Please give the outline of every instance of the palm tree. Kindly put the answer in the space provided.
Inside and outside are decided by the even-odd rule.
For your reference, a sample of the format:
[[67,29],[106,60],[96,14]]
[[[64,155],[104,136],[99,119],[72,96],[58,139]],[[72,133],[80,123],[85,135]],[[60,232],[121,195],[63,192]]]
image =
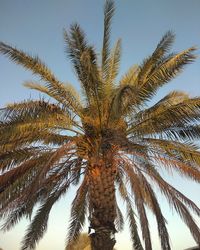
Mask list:
[[[30,217],[36,204],[40,205],[26,232],[22,244],[22,250],[29,249],[34,249],[46,230],[50,211],[55,202],[66,193],[70,186],[78,185],[77,192],[72,204],[71,216],[67,241],[67,250],[71,242],[78,238],[88,215],[90,236],[93,250],[112,250],[115,244],[115,233],[123,229],[123,216],[117,202],[116,195],[117,190],[126,204],[129,226],[134,249],[140,250],[144,249],[151,250],[152,246],[147,213],[147,209],[151,210],[156,219],[162,250],[171,250],[165,218],[161,210],[154,188],[158,187],[161,192],[187,225],[196,242],[200,246],[200,230],[193,218],[190,211],[199,216],[200,210],[192,201],[172,186],[161,176],[160,169],[173,170],[199,183],[200,178],[200,153],[193,141],[200,138],[200,127],[198,123],[200,116],[200,98],[191,98],[183,92],[175,91],[168,94],[156,104],[148,108],[146,104],[156,93],[159,88],[177,76],[187,64],[195,60],[194,46],[179,53],[168,53],[175,37],[172,32],[167,32],[158,44],[152,55],[145,59],[141,65],[131,67],[117,84],[117,77],[119,69],[121,41],[117,41],[113,49],[110,49],[110,31],[111,21],[114,11],[114,0],[109,0],[105,2],[104,15],[104,26],[103,45],[100,62],[93,47],[88,44],[84,33],[78,24],[71,25],[69,32],[64,33],[67,54],[71,61],[82,88],[83,99],[79,98],[77,91],[70,84],[66,85],[58,80],[49,69],[38,57],[34,57],[4,43],[0,42],[0,52],[40,77],[43,83],[29,82],[25,83],[26,87],[42,92],[50,97],[48,101],[44,98],[37,100],[27,100],[9,105],[0,110],[0,217],[6,219],[1,229],[8,230],[24,217]],[[143,243],[138,232],[138,222],[140,223]]]

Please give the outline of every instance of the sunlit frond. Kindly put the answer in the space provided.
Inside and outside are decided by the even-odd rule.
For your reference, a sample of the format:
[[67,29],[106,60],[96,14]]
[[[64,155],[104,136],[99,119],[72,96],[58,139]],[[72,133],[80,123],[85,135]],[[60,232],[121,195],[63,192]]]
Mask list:
[[138,65],[133,65],[128,71],[125,75],[123,75],[119,83],[120,87],[122,85],[134,85],[135,82],[138,76],[139,69]]
[[60,84],[59,88],[57,89],[52,88],[52,87],[47,85],[45,86],[39,84],[35,82],[28,81],[24,83],[24,86],[38,91],[42,93],[46,94],[51,97],[55,99],[60,105],[60,102],[67,111],[71,110],[72,111],[76,114],[80,116],[81,116],[81,107],[80,98],[78,94],[75,90],[72,85],[68,84]]
[[107,68],[108,68],[107,72],[108,71],[104,81],[105,81],[105,85],[106,93],[110,94],[114,87],[116,78],[118,74],[119,68],[120,59],[121,53],[121,40],[119,39],[116,44],[112,51],[111,50],[110,57],[108,59]]
[[140,90],[139,93],[140,98],[141,102],[148,100],[156,93],[157,89],[174,78],[183,70],[184,66],[192,62],[193,62],[196,57],[193,52],[196,51],[196,47],[192,47],[172,56],[168,58],[154,69],[150,72],[149,72],[144,79],[143,76],[141,81],[138,75],[138,86]]
[[40,78],[46,82],[47,82],[54,88],[60,87],[61,84],[60,83],[56,78],[51,71],[37,56],[35,57],[29,55],[29,54],[15,48],[2,42],[0,42],[0,52],[5,55],[9,57],[10,59],[16,63],[21,65],[27,69],[31,70],[34,74],[38,75]]
[[134,121],[133,126],[129,128],[128,133],[136,133],[145,135],[150,134],[158,133],[166,130],[172,127],[172,128],[176,126],[180,128],[186,125],[192,124],[192,122],[198,122],[199,118],[200,106],[200,98],[187,98],[184,100],[176,104],[166,105],[165,103],[161,104],[161,108],[157,107],[140,113],[138,115]]

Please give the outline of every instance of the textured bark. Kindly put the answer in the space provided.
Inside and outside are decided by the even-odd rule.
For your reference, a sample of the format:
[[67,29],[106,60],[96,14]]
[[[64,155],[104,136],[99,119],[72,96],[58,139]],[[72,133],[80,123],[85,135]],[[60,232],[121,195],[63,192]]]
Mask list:
[[89,187],[91,212],[90,213],[90,226],[95,232],[91,234],[91,240],[92,250],[112,250],[115,244],[114,235],[116,231],[114,223],[116,215],[116,210],[115,189],[114,182],[116,174],[115,166],[113,166],[106,164],[102,161],[97,162],[99,163],[92,164],[89,173],[89,179],[90,183]]
[[94,233],[90,235],[91,241],[91,250],[113,250],[114,246],[116,242],[114,238],[114,236],[112,239],[110,232],[102,229],[101,231],[97,232]]

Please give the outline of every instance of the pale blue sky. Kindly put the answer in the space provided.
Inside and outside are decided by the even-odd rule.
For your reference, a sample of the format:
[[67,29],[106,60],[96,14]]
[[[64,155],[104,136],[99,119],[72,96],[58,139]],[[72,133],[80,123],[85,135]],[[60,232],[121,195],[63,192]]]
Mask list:
[[[64,81],[68,81],[78,87],[72,68],[64,52],[63,32],[63,28],[68,28],[72,22],[76,22],[80,23],[87,35],[90,42],[100,51],[102,39],[103,23],[103,0],[6,0],[0,0],[0,40],[16,46],[34,55],[39,55],[55,73],[60,80]],[[125,72],[131,65],[139,63],[152,52],[158,42],[164,33],[169,30],[173,30],[176,34],[176,41],[174,45],[174,50],[179,51],[187,48],[193,45],[197,45],[200,48],[200,0],[116,0],[116,13],[113,20],[112,39],[113,43],[118,37],[122,37],[122,44],[123,52],[121,66],[121,73]],[[22,83],[27,80],[33,79],[31,73],[16,65],[4,57],[0,55],[0,107],[10,102],[23,100],[30,97],[35,98],[40,95],[23,87]],[[56,204],[51,214],[50,219],[48,232],[38,246],[36,250],[59,250],[64,249],[64,243],[67,230],[67,224],[70,208],[70,204],[74,191],[71,191],[69,195]],[[160,90],[154,100],[158,100],[169,91],[173,89],[177,89],[186,91],[193,96],[200,96],[200,59],[198,58],[196,62],[188,66],[178,78]],[[164,199],[161,199],[163,211],[168,219],[170,235],[173,250],[181,250],[195,244],[190,235],[189,231],[180,220],[175,213],[171,213]],[[27,225],[27,221],[22,221],[15,229],[5,234],[0,233],[0,246],[5,250],[19,250],[19,245]],[[200,185],[185,181],[181,181],[175,174],[169,181],[195,201],[200,207]],[[121,250],[131,250],[131,244],[127,227],[125,231],[117,236],[118,243],[117,248]],[[151,230],[155,250],[159,250],[160,246],[156,234],[156,225],[154,220],[150,214],[151,222]],[[200,50],[196,53],[200,55]]]

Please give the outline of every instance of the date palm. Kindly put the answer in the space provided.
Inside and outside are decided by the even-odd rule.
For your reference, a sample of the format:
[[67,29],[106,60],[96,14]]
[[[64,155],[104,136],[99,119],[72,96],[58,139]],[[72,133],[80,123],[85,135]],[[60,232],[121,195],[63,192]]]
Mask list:
[[[31,82],[26,82],[25,86],[43,93],[49,97],[48,101],[44,98],[37,100],[27,100],[9,105],[0,110],[0,215],[5,221],[1,229],[8,230],[24,217],[30,217],[35,206],[40,205],[27,230],[22,243],[22,250],[29,249],[34,249],[46,230],[50,211],[55,202],[68,191],[69,187],[73,185],[78,186],[77,192],[72,204],[71,216],[67,241],[67,250],[70,245],[79,235],[88,216],[92,250],[112,250],[115,244],[114,234],[123,229],[123,217],[116,198],[116,190],[126,203],[129,226],[134,249],[142,249],[151,250],[152,246],[147,213],[147,209],[151,210],[156,219],[162,250],[171,250],[165,218],[161,210],[154,187],[159,188],[161,192],[187,225],[196,242],[200,245],[200,230],[190,212],[200,216],[200,209],[188,198],[168,183],[161,175],[161,169],[173,170],[199,183],[200,178],[200,153],[193,141],[200,138],[200,98],[191,98],[183,92],[174,91],[168,94],[155,105],[148,107],[147,103],[156,93],[159,88],[177,76],[187,64],[191,63],[195,59],[194,46],[179,53],[168,53],[175,37],[172,32],[167,32],[158,44],[152,55],[145,59],[141,65],[131,67],[121,79],[117,81],[120,60],[121,40],[117,41],[113,49],[110,49],[110,29],[111,21],[114,11],[114,1],[110,0],[105,2],[104,15],[104,25],[103,46],[100,61],[93,46],[89,45],[84,33],[78,24],[72,24],[68,32],[64,33],[67,54],[71,61],[82,88],[82,99],[72,85],[60,82],[46,65],[37,57],[30,56],[22,51],[1,42],[0,47],[0,52],[40,77],[43,83]],[[141,228],[142,241],[138,232],[138,221]]]

